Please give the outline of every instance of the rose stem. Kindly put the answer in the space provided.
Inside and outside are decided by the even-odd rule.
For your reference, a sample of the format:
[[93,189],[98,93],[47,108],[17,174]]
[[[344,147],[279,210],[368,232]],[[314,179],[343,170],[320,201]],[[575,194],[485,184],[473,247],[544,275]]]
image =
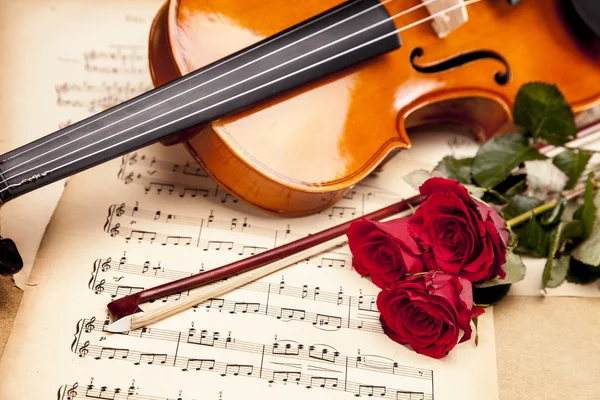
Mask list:
[[[507,225],[512,228],[517,226],[529,220],[533,211],[533,215],[539,215],[554,208],[558,204],[559,200],[555,199],[550,201],[522,214],[507,221]],[[564,199],[571,200],[585,193],[586,187],[581,187],[564,193]],[[594,181],[597,187],[600,180],[599,180]]]
[[533,212],[536,216],[552,209],[558,204],[558,200],[555,199],[551,201],[535,208],[522,214],[507,221],[507,225],[512,228],[517,226],[529,220]]

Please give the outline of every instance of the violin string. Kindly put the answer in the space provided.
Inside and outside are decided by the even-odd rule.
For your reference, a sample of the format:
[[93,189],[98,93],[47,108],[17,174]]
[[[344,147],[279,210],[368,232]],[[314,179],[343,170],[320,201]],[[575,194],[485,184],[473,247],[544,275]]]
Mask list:
[[[124,121],[183,95],[231,74],[246,67],[269,57],[306,40],[360,16],[395,0],[383,0],[376,5],[344,19],[282,47],[229,71],[182,92],[134,113],[128,115],[118,120],[103,126],[76,139],[79,140],[101,131],[116,124]],[[117,106],[113,111],[101,116],[60,134],[52,136],[36,145],[26,149],[0,161],[0,165],[10,160],[23,155],[67,135],[125,109],[165,91],[167,87],[164,88],[160,88],[144,97],[127,104],[121,106]],[[216,68],[224,65],[240,57],[251,53],[266,45],[268,43],[263,43],[231,58],[223,61],[200,72],[186,76],[181,80],[173,83],[169,88],[172,88],[204,74]],[[11,171],[72,143],[73,142],[67,142],[46,152],[26,160],[4,171],[5,174]],[[362,0],[355,0],[329,14],[322,16],[307,24],[304,27],[312,25],[322,19],[336,14]],[[302,28],[298,27],[269,42],[273,43]],[[422,4],[405,11],[407,12],[419,8],[437,0],[428,0]]]
[[[396,34],[431,20],[450,11],[476,3],[482,0],[466,0],[465,2],[447,8],[438,12],[434,13],[427,17],[409,24],[364,43],[296,71],[284,76],[227,99],[215,104],[184,116],[180,118],[139,134],[117,143],[103,148],[92,153],[60,165],[43,173],[44,176],[107,150],[139,138],[157,130],[186,119],[205,111],[273,84],[330,61]],[[44,163],[25,171],[4,179],[0,183],[4,183],[18,176],[34,170],[41,167],[109,139],[124,132],[122,131]],[[18,186],[30,180],[26,178],[24,181],[9,185],[5,188],[0,190],[0,193],[13,187]],[[377,25],[393,20],[400,15],[397,14],[376,24]],[[356,32],[338,40],[340,41],[356,35]],[[182,107],[189,105],[199,100],[195,100]],[[169,114],[172,110],[162,115]],[[362,29],[364,31],[370,27]]]
[[[6,179],[0,183],[3,183],[18,176],[25,174],[43,166],[68,156],[76,152],[80,151],[128,131],[142,125],[164,116],[195,103],[206,99],[231,88],[246,82],[297,60],[347,39],[389,21],[411,12],[437,0],[427,0],[421,4],[400,12],[390,18],[386,19],[352,34],[337,40],[312,51],[269,69],[251,77],[224,88],[176,108],[150,119],[109,136],[88,145],[82,147],[42,164],[16,174],[11,177]],[[63,144],[37,156],[29,159],[15,166],[4,171],[5,174],[10,171],[23,166],[41,157],[56,151],[63,147],[64,147],[91,135],[120,121],[117,121],[90,133],[81,136],[69,142]],[[163,103],[206,84],[210,82],[205,82],[186,91],[178,94],[158,104]],[[373,6],[368,9],[361,12],[364,13],[375,8],[395,0],[385,0],[383,3],[379,2],[377,6]],[[131,114],[130,117],[145,111],[157,105],[156,104],[146,109],[134,114]],[[356,17],[357,15],[346,19],[345,21]],[[150,133],[157,129],[155,129],[145,133],[145,134]],[[320,31],[333,28],[331,26]],[[342,23],[344,21],[341,21],[332,26]],[[191,115],[199,114],[197,112]],[[201,111],[206,111],[208,108]],[[168,126],[168,124],[163,126],[161,127]],[[294,43],[300,42],[300,40]],[[217,79],[216,77],[213,81]]]

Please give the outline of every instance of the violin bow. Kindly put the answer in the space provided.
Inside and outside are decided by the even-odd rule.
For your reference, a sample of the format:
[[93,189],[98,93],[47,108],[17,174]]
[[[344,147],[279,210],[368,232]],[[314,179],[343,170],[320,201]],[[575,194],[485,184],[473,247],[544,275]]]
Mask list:
[[[314,256],[329,249],[343,245],[346,240],[344,236],[352,223],[363,218],[378,221],[397,215],[408,214],[424,200],[423,196],[417,195],[368,214],[278,247],[232,263],[204,272],[132,294],[113,301],[106,306],[116,321],[104,328],[110,332],[123,332],[136,329],[167,317],[211,298],[221,295],[255,280],[268,275],[278,270]],[[149,311],[144,311],[138,306],[142,303],[197,288],[199,289],[183,299],[171,304],[166,304]]]
[[[130,331],[143,327],[210,299],[224,294],[237,288],[335,247],[342,246],[346,241],[345,234],[352,223],[364,218],[375,221],[381,221],[394,216],[399,217],[408,215],[423,202],[424,196],[417,195],[408,199],[403,200],[371,213],[275,248],[214,269],[125,296],[111,302],[107,306],[114,321],[104,328],[109,332],[118,333]],[[567,144],[569,148],[576,148],[600,139],[600,121],[585,127],[578,133],[577,138]],[[187,291],[190,293],[186,298],[145,311],[140,308],[140,304]],[[548,156],[561,149],[553,146],[544,146],[538,150]]]

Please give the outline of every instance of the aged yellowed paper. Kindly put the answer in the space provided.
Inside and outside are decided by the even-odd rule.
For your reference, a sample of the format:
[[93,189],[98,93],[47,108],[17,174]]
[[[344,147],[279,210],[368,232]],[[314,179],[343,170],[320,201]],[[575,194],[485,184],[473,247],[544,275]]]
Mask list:
[[[0,0],[0,36],[3,46],[3,61],[0,65],[0,128],[1,133],[0,153],[4,153],[51,133],[60,128],[94,114],[150,89],[151,83],[148,71],[146,53],[149,26],[153,15],[161,4],[161,0],[106,1],[101,5],[88,1],[64,0]],[[0,218],[0,234],[13,239],[18,246],[24,260],[24,270],[14,277],[16,285],[24,289],[46,226],[62,193],[65,181],[60,181],[12,201],[2,207]]]
[[[353,272],[348,250],[338,248],[217,299],[213,299],[172,318],[126,336],[104,332],[107,317],[106,303],[113,298],[221,265],[358,216],[414,193],[414,189],[398,179],[413,163],[401,163],[393,170],[365,182],[333,208],[310,218],[287,220],[266,216],[240,204],[206,177],[182,147],[165,148],[158,144],[71,178],[47,231],[18,316],[0,366],[0,399],[61,398],[217,398],[307,396],[348,398],[359,396],[399,399],[460,398],[497,398],[493,317],[491,308],[480,321],[480,344],[464,343],[445,361],[427,359],[389,340],[381,331],[374,305],[376,287]],[[11,4],[14,13],[35,26],[47,26],[54,43],[38,54],[58,65],[40,87],[53,87],[44,104],[54,103],[68,114],[48,111],[48,127],[58,120],[66,125],[145,90],[150,81],[145,60],[145,41],[150,20],[158,5],[156,1],[105,4],[99,9],[88,3],[64,1],[51,4],[31,1]],[[177,295],[163,301],[178,301]]]
[[[494,330],[492,308],[481,318],[479,328],[480,344],[476,347],[472,340],[457,347],[446,359],[433,361],[389,340],[381,330],[375,305],[376,286],[353,271],[347,247],[336,248],[148,327],[124,335],[105,332],[107,317],[106,305],[111,299],[221,265],[290,241],[379,208],[399,199],[387,189],[360,184],[335,207],[313,216],[286,220],[259,213],[238,202],[211,182],[181,147],[155,145],[73,177],[64,193],[46,235],[30,281],[36,286],[27,292],[0,367],[0,375],[16,377],[0,387],[0,398],[21,399],[57,395],[61,399],[77,397],[126,398],[129,392],[157,398],[238,398],[252,392],[254,397],[270,398],[315,396],[319,398],[349,398],[361,396],[395,399],[492,399],[497,397]],[[186,292],[158,301],[173,302],[187,296]],[[44,331],[44,341],[35,339]],[[400,168],[386,173],[402,173]],[[23,384],[35,379],[36,385]]]

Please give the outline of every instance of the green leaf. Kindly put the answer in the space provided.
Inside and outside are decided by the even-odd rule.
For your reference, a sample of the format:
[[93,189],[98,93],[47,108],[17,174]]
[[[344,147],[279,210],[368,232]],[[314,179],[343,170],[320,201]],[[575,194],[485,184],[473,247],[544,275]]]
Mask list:
[[596,205],[594,201],[594,197],[595,181],[594,173],[593,172],[588,175],[588,179],[586,184],[586,188],[584,196],[584,204],[582,208],[581,217],[582,224],[583,226],[584,238],[588,238],[591,234],[594,227],[596,216]]
[[544,218],[540,219],[540,224],[545,227],[553,226],[559,223],[566,208],[568,201],[566,198],[562,198],[558,204],[558,205],[554,207],[550,213]]
[[542,276],[542,282],[543,288],[546,288],[549,281],[553,280],[554,258],[556,254],[560,251],[566,241],[574,238],[578,238],[582,236],[582,225],[580,221],[575,220],[573,221],[563,221],[554,229],[549,245],[548,257]]
[[505,279],[501,279],[498,277],[492,279],[481,283],[473,284],[478,288],[485,288],[500,285],[504,285],[521,281],[525,277],[526,271],[526,267],[522,260],[520,256],[517,255],[510,251],[507,255],[507,260],[503,267],[503,268],[506,273]]
[[527,190],[527,185],[526,180],[521,180],[516,184],[505,191],[505,195],[508,197],[512,197],[523,193]]
[[506,207],[503,208],[502,213],[503,217],[508,220],[518,216],[522,214],[532,210],[537,207],[543,204],[543,201],[536,198],[530,197],[523,195],[515,195],[511,200]]
[[525,161],[546,159],[535,148],[530,146],[527,138],[519,134],[504,134],[495,137],[484,144],[479,150],[472,164],[472,174],[475,182],[481,186],[488,188],[492,188],[505,180],[512,170]]
[[533,214],[526,225],[517,231],[519,239],[519,250],[525,252],[528,250],[535,255],[542,257],[547,257],[550,240],[550,235],[541,226]]
[[574,138],[578,130],[575,122],[574,115],[568,103],[556,85],[539,82],[533,82],[523,85],[520,89],[516,97],[513,109],[513,115],[515,123],[522,128],[526,136],[536,138],[542,138],[550,144],[561,145]]
[[447,177],[451,179],[455,179],[464,184],[472,184],[471,173],[471,165],[474,158],[469,158],[457,159],[451,156],[447,156],[435,167],[434,171],[438,171],[442,173]]
[[595,267],[600,267],[600,221],[597,221],[595,224],[591,234],[588,238],[579,244],[571,253],[573,258],[585,264]]
[[566,190],[572,189],[577,183],[585,169],[593,153],[582,150],[572,150],[568,149],[556,156],[553,161],[553,164],[566,174],[569,179],[564,188]]
[[584,264],[573,258],[571,258],[570,267],[566,279],[569,282],[579,284],[587,284],[591,283],[600,278],[600,268]]
[[561,285],[565,280],[569,271],[571,257],[567,255],[564,255],[557,260],[557,261],[552,263],[552,266],[549,274],[550,276],[546,280],[546,271],[544,271],[544,288],[555,288]]
[[432,174],[428,171],[422,169],[414,170],[403,177],[404,181],[416,190],[419,191],[420,186],[424,184],[426,181],[432,177]]

